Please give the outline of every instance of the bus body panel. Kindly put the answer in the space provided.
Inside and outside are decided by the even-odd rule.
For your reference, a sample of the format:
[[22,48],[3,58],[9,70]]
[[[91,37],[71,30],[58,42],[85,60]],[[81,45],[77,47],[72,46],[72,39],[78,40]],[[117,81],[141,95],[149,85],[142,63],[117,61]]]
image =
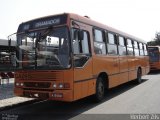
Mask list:
[[[92,74],[92,59],[90,58],[86,64],[86,65],[81,68],[74,68],[74,100],[78,99],[83,98],[92,94],[93,94],[95,87],[95,80]],[[93,92],[92,90],[89,89],[93,89]],[[90,92],[91,91],[91,94]]]

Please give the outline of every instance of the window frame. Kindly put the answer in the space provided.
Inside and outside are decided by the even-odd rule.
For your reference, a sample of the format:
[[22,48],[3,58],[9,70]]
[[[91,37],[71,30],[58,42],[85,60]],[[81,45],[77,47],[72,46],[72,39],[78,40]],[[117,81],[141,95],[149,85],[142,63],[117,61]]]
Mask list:
[[[133,41],[134,53],[134,55],[138,57],[139,55],[140,57],[140,55],[139,42],[135,40]],[[135,51],[135,50],[138,50],[138,55]],[[136,48],[135,46],[135,41],[137,44]]]
[[[107,49],[105,35],[105,30],[95,27],[92,28],[93,34],[93,41],[94,53],[97,55],[106,55],[107,53]],[[100,53],[96,52],[95,47],[95,43],[102,44],[103,44],[105,48],[104,52],[105,51],[105,53],[104,53],[103,54],[103,49],[101,49],[102,52]],[[96,37],[94,36],[96,36],[95,32],[96,30],[101,32],[102,34],[102,41],[96,41]]]
[[[117,34],[111,31],[106,31],[106,39],[107,53],[109,55],[116,55],[114,56],[119,55],[118,51],[118,47]],[[114,54],[110,53],[109,52],[109,46],[115,46],[116,50],[116,53],[115,54],[113,53]],[[112,34],[114,38],[114,44],[109,42],[109,34]]]
[[[139,42],[139,52],[140,56],[144,56],[146,54],[144,54],[144,50],[143,43],[141,42]],[[143,54],[141,54],[142,52]],[[140,47],[140,45],[141,45],[141,46]]]
[[[88,41],[88,52],[90,53],[83,53],[82,50],[83,52],[82,41],[84,40],[79,40],[79,53],[77,54],[74,53],[74,48],[73,41],[73,37],[71,43],[72,43],[72,47],[73,51],[72,49],[74,55],[90,55],[91,56],[92,55],[91,48],[90,35],[89,31],[83,29],[75,28],[73,26],[72,31],[73,33],[73,29],[82,30],[84,32],[86,32]],[[81,45],[80,46],[80,44],[81,44]],[[80,47],[81,47],[81,48],[80,49]]]
[[[126,38],[125,37],[121,35],[117,35],[118,42],[117,40],[118,44],[118,54],[121,56],[126,56],[127,54],[127,49],[126,42]],[[120,48],[125,48],[125,50],[126,54],[120,54]],[[118,38],[123,38],[123,44],[124,42],[123,46],[121,43],[120,45],[120,39]]]
[[[133,41],[135,41],[130,38],[126,38],[126,43],[127,51],[127,55],[132,56],[134,56],[134,50]],[[132,54],[129,54],[128,49],[132,49]],[[128,43],[128,40],[132,41],[131,42],[131,44]],[[131,45],[133,46],[130,46]]]

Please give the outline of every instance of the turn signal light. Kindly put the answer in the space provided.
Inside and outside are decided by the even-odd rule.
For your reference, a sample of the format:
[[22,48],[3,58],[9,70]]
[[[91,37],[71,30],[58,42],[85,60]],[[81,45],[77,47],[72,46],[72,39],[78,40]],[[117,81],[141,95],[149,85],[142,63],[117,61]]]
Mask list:
[[54,83],[53,86],[53,88],[61,88],[59,89],[66,88],[70,88],[70,84],[68,83],[60,83],[58,84]]
[[24,86],[24,83],[18,83],[18,82],[14,84],[17,86],[22,86],[20,87]]

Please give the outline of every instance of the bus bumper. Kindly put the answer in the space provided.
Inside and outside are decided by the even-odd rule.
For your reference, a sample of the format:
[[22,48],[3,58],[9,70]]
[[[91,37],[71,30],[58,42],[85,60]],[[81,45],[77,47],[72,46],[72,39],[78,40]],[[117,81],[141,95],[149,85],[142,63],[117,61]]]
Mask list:
[[50,91],[46,91],[42,90],[44,91],[38,90],[24,90],[21,88],[15,88],[14,91],[15,95],[18,96],[31,98],[35,98],[39,99],[48,100],[63,101],[69,102],[73,101],[73,91],[71,90],[58,90]]

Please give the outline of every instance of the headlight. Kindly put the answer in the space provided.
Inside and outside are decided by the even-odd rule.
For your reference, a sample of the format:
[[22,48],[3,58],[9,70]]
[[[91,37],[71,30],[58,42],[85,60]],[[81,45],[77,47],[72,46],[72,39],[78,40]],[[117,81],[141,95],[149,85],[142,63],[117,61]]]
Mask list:
[[62,83],[60,83],[59,86],[59,88],[63,88],[64,87]]
[[22,83],[19,85],[23,86],[25,84]]
[[70,84],[68,83],[56,83],[58,84],[54,83],[53,84],[53,88],[61,88],[59,89],[66,88],[70,88]]
[[56,88],[57,86],[55,82],[53,85],[53,88]]
[[19,86],[20,84],[21,83],[16,83],[16,86]]
[[24,86],[24,83],[16,83],[16,86]]

